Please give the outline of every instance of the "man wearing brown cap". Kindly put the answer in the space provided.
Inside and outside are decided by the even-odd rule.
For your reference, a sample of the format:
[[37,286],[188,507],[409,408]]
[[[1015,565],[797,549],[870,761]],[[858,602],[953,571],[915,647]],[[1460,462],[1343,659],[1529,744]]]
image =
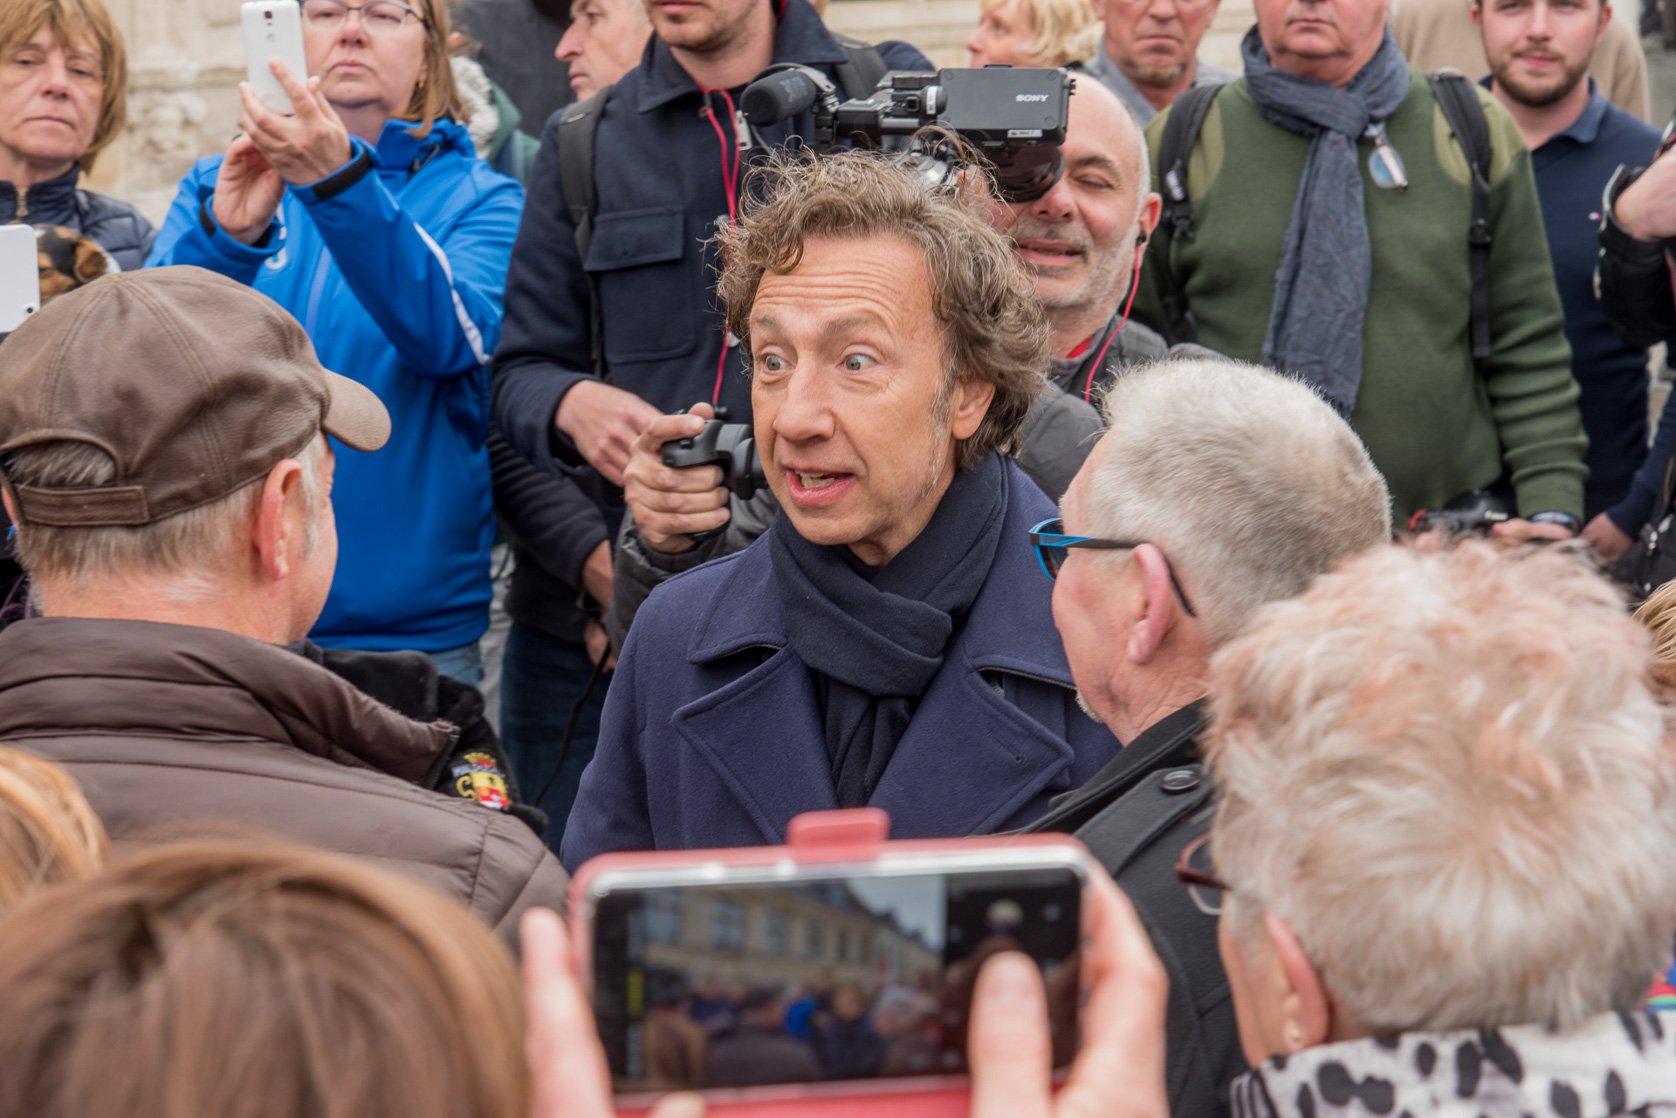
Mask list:
[[[381,859],[457,897],[510,938],[525,906],[560,904],[566,878],[533,831],[505,810],[511,794],[491,753],[461,746],[456,723],[409,719],[284,644],[304,638],[325,603],[338,551],[329,492],[335,456],[326,434],[353,453],[376,451],[390,435],[390,419],[375,394],[321,367],[301,326],[267,296],[199,268],[175,267],[116,275],[56,300],[8,337],[0,354],[0,472],[18,554],[43,615],[0,631],[0,737],[69,767],[118,844],[160,824],[231,821],[338,851]],[[435,669],[406,682],[436,695]]]

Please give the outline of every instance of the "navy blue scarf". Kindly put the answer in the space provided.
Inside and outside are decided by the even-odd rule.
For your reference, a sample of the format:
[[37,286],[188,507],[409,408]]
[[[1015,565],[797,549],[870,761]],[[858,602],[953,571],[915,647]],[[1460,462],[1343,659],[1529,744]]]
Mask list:
[[1009,495],[1005,461],[992,453],[973,470],[958,472],[923,532],[876,573],[864,565],[844,546],[818,546],[799,536],[788,515],[776,517],[769,533],[774,573],[792,648],[814,675],[821,706],[831,772],[840,807],[866,806],[905,731],[917,702],[940,669],[952,637],[986,581],[999,541]]

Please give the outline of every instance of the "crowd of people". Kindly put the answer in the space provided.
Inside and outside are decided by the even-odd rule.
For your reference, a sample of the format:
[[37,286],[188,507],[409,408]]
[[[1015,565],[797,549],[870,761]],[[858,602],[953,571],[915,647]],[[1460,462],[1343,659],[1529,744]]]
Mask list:
[[[1676,691],[1676,400],[1650,416],[1648,349],[1676,338],[1676,157],[1664,156],[1632,27],[1596,0],[1259,0],[1234,73],[1199,58],[1218,0],[984,0],[970,64],[1063,68],[1073,82],[1057,176],[1030,189],[998,188],[979,149],[942,139],[946,169],[819,137],[812,108],[769,125],[741,111],[744,89],[769,67],[803,68],[834,98],[867,97],[888,71],[933,69],[916,46],[836,35],[811,0],[574,0],[568,10],[436,0],[301,0],[306,74],[272,66],[295,111],[279,114],[241,86],[239,136],[189,171],[161,224],[80,182],[125,124],[123,36],[99,0],[6,0],[0,11],[0,222],[38,226],[43,307],[0,343],[0,489],[8,522],[0,644],[0,1115],[608,1115],[614,1090],[564,913],[569,876],[600,854],[777,845],[802,813],[878,807],[900,839],[1069,833],[1090,852],[1079,1051],[1058,1085],[1043,973],[1016,951],[974,962],[971,1019],[945,1035],[945,990],[893,980],[648,982],[644,1080],[656,1090],[941,1073],[946,1036],[964,1036],[973,1114],[1219,1118],[1654,1115],[1676,1111],[1676,790],[1667,732]],[[508,557],[504,662],[483,658],[500,544]],[[669,448],[734,424],[729,457],[675,466]],[[691,1116],[705,1101],[675,1092],[656,1113]]]

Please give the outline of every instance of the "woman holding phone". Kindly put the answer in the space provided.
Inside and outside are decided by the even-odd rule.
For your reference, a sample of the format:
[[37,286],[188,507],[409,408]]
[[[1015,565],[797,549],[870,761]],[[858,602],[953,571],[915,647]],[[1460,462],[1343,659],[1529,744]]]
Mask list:
[[91,170],[98,153],[116,139],[126,121],[126,62],[123,38],[100,0],[8,0],[0,6],[0,224],[61,225],[94,241],[122,268],[141,267],[154,234],[151,224],[131,205],[77,187],[81,173]]
[[487,626],[493,527],[488,459],[488,365],[501,329],[503,283],[522,207],[522,188],[476,159],[449,63],[447,10],[438,0],[378,0],[353,6],[334,0],[303,0],[300,15],[308,75],[295,74],[280,60],[269,64],[296,110],[287,116],[266,107],[248,84],[240,84],[242,133],[223,156],[202,160],[184,180],[147,265],[198,265],[250,284],[300,319],[325,365],[369,385],[392,413],[393,437],[377,455],[339,449],[333,497],[341,546],[336,578],[313,638],[327,647],[428,652],[443,673],[473,684],[482,676],[477,642]]

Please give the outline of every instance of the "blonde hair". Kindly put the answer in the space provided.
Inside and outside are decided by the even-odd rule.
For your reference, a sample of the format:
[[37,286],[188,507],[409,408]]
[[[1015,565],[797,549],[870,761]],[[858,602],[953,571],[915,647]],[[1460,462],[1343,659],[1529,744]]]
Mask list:
[[1653,652],[1650,665],[1650,673],[1653,680],[1671,698],[1676,698],[1676,582],[1667,582],[1654,590],[1636,611],[1634,618],[1646,627],[1653,640]]
[[470,116],[454,77],[451,62],[452,51],[449,43],[451,26],[448,6],[441,0],[404,0],[419,9],[426,35],[425,49],[426,76],[415,89],[400,119],[416,121],[418,125],[409,132],[420,139],[428,134],[436,119],[446,116],[462,124],[468,122]]
[[6,0],[0,7],[0,57],[19,47],[46,26],[66,49],[77,38],[89,39],[99,54],[102,88],[99,118],[91,141],[79,159],[83,171],[92,171],[97,155],[118,137],[126,122],[126,96],[128,80],[124,40],[111,15],[99,0]]
[[1644,682],[1649,638],[1625,613],[1618,593],[1574,555],[1535,549],[1507,552],[1472,540],[1436,553],[1387,545],[1353,560],[1295,600],[1266,606],[1253,629],[1213,658],[1210,689],[1216,706],[1205,752],[1223,796],[1213,830],[1214,859],[1232,891],[1235,940],[1258,934],[1260,912],[1273,912],[1288,922],[1332,996],[1354,1022],[1374,1034],[1538,1024],[1566,1030],[1605,1010],[1634,1011],[1652,974],[1669,962],[1676,875],[1676,789],[1660,709]]
[[0,745],[0,914],[6,913],[28,894],[41,887],[86,878],[97,872],[107,856],[109,847],[105,831],[74,780],[59,766],[11,747]]
[[466,909],[419,883],[346,857],[257,838],[184,843],[156,848],[87,881],[50,890],[26,902],[0,925],[0,1114],[52,1118],[119,1114],[127,1118],[166,1118],[177,1115],[236,1115],[240,1118],[444,1118],[525,1115],[530,1097],[520,985],[508,954]]
[[[1094,56],[1103,36],[1103,24],[1096,19],[1090,0],[1016,0],[1019,12],[1027,14],[1032,34],[1030,39],[1018,48],[1021,61],[1028,66],[1057,67],[1086,62]],[[981,15],[989,14],[1010,0],[983,0]]]

